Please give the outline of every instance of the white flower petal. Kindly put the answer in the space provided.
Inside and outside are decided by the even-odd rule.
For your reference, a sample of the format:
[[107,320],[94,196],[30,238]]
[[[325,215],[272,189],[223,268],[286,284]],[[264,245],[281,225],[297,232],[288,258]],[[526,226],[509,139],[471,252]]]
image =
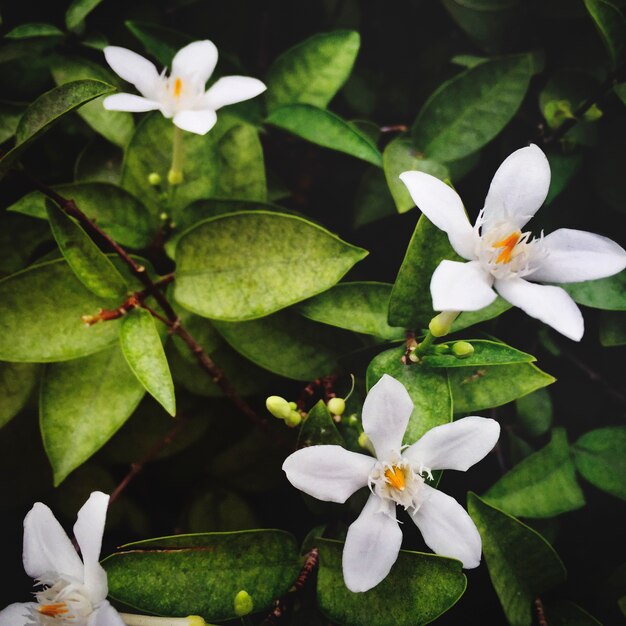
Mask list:
[[180,76],[188,76],[193,75],[198,82],[204,85],[212,74],[218,59],[218,52],[216,46],[209,40],[194,41],[178,51],[173,59],[171,76],[175,77]]
[[415,204],[435,226],[447,233],[452,246],[459,255],[469,260],[476,259],[475,250],[476,236],[467,216],[461,199],[454,189],[435,177],[425,173],[416,171],[407,171],[398,176],[406,186]]
[[89,616],[88,626],[125,626],[125,623],[118,612],[112,606],[109,602],[105,600],[101,603],[90,617]]
[[217,116],[214,110],[207,109],[201,110],[188,110],[179,112],[174,116],[173,123],[178,127],[182,129],[196,134],[203,135],[207,133],[215,124],[217,120]]
[[626,251],[614,241],[606,237],[592,233],[573,229],[560,229],[543,238],[542,244],[549,252],[547,257],[529,278],[534,281],[565,283],[593,280],[613,275],[626,268]]
[[215,110],[225,106],[247,100],[255,97],[266,90],[265,84],[261,81],[255,78],[240,76],[230,76],[221,78],[207,90],[202,99],[202,104],[208,108]]
[[320,500],[342,503],[358,489],[367,485],[369,474],[376,462],[373,457],[349,451],[337,445],[317,445],[298,450],[286,458],[282,467],[292,485],[304,492]]
[[440,469],[449,469],[461,471],[465,471],[485,457],[495,445],[499,437],[500,431],[500,426],[498,422],[492,419],[475,416],[469,416],[448,424],[437,426],[425,433],[418,441],[403,452],[403,457],[407,458],[413,462],[433,470]]
[[107,62],[117,75],[126,81],[134,85],[140,93],[148,98],[153,98],[157,91],[157,87],[160,81],[159,73],[153,63],[136,53],[123,47],[113,46],[106,46],[103,51]]
[[484,214],[483,233],[500,223],[507,223],[513,228],[521,229],[534,215],[543,203],[548,193],[550,182],[550,167],[547,159],[542,150],[532,143],[530,146],[517,150],[507,157],[495,173],[486,198],[484,208]]
[[495,287],[499,294],[511,304],[520,308],[530,316],[538,319],[574,341],[580,341],[584,332],[584,322],[581,312],[571,297],[560,287],[532,283],[520,278],[508,278],[495,281]]
[[479,262],[475,261],[465,263],[445,260],[437,267],[431,278],[430,289],[433,302],[433,308],[437,311],[472,311],[481,309],[492,303],[496,299],[496,294],[491,287],[493,280],[492,276],[482,268]]
[[76,539],[81,551],[84,565],[84,583],[88,590],[93,603],[97,604],[106,598],[108,592],[107,577],[106,573],[100,564],[99,560],[108,504],[109,496],[101,492],[93,492],[78,513],[76,522],[73,529]]
[[404,385],[391,376],[384,374],[376,384],[372,387],[367,395],[363,405],[362,414],[363,429],[373,445],[379,460],[386,460],[394,453],[399,454],[404,434],[414,405]]
[[35,603],[13,603],[0,611],[0,626],[27,626],[32,624],[31,615],[31,610],[36,610],[37,604]]
[[395,504],[391,501],[384,501],[372,493],[360,515],[350,526],[347,534],[342,558],[344,580],[348,589],[354,592],[364,592],[379,584],[388,574],[397,559],[402,541],[402,534],[395,516]]
[[159,103],[140,96],[124,93],[120,93],[106,97],[103,102],[104,108],[108,110],[134,112],[144,112],[158,109],[160,107]]
[[37,501],[24,519],[23,556],[24,569],[29,576],[35,579],[40,579],[44,582],[55,582],[59,574],[83,581],[83,565],[76,551],[67,535],[48,507]]
[[427,498],[416,512],[410,515],[419,529],[427,545],[437,554],[461,560],[465,569],[475,568],[480,564],[482,545],[480,535],[474,523],[466,511],[455,499],[428,485],[424,485],[425,494]]

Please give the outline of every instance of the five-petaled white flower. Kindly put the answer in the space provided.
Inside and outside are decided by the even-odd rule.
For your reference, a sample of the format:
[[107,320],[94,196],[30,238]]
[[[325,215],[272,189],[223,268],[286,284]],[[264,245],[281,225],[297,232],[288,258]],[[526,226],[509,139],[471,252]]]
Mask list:
[[496,297],[493,287],[504,299],[574,340],[580,340],[584,331],[583,316],[573,300],[561,287],[539,283],[566,283],[598,279],[618,273],[626,267],[626,251],[612,240],[592,233],[570,229],[560,229],[546,236],[531,240],[529,232],[521,231],[543,203],[549,190],[550,168],[544,153],[534,144],[514,152],[501,164],[492,181],[482,210],[474,226],[470,224],[459,196],[453,189],[433,176],[417,171],[404,172],[400,176],[415,203],[434,225],[446,232],[455,251],[469,262],[442,261],[432,276],[431,293],[435,310],[466,311],[478,310],[490,304]]
[[35,592],[36,602],[16,603],[10,605],[0,612],[0,626],[125,626],[122,618],[106,599],[108,591],[107,576],[98,559],[100,553],[109,496],[100,492],[93,492],[79,512],[73,530],[82,554],[82,561],[69,538],[48,507],[40,502],[36,502],[24,519],[23,562],[26,573],[34,579],[41,590]]
[[481,553],[481,538],[471,518],[456,500],[429,486],[425,480],[433,470],[446,469],[465,471],[481,459],[493,448],[499,436],[500,426],[494,419],[473,416],[433,428],[415,443],[403,449],[402,440],[414,406],[403,384],[386,374],[371,389],[364,402],[362,414],[363,427],[376,452],[376,458],[347,450],[338,445],[318,445],[300,449],[288,457],[282,465],[288,479],[295,487],[320,500],[342,503],[359,488],[369,486],[371,494],[361,514],[348,530],[343,553],[343,573],[346,586],[353,592],[367,591],[378,584],[386,577],[398,556],[402,540],[402,533],[396,520],[395,505],[400,504],[406,509],[421,532],[427,545],[436,553],[461,560],[465,569],[479,566]]
[[205,86],[217,63],[218,53],[216,46],[209,39],[190,43],[177,52],[172,62],[171,75],[159,74],[153,63],[132,51],[121,47],[109,46],[104,48],[105,57],[109,65],[121,78],[133,84],[142,95],[120,93],[107,97],[103,102],[105,109],[135,112],[142,112],[159,109],[166,118],[173,118],[173,123],[183,130],[202,135],[206,134],[217,121],[216,110],[224,106],[250,99],[265,91],[266,87],[259,79],[241,76],[228,76],[219,79],[205,92]]

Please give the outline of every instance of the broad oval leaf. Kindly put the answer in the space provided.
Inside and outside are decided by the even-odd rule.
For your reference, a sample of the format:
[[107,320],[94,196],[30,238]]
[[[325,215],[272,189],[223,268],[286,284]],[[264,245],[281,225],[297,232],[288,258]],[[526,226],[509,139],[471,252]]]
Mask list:
[[626,61],[626,19],[618,6],[612,2],[605,0],[584,0],[585,5],[601,37],[609,55],[614,68],[617,68]]
[[576,479],[576,474],[565,430],[561,428],[553,430],[551,442],[545,447],[524,459],[495,483],[482,497],[485,501],[513,515],[534,518],[544,518],[553,516],[580,508],[585,505],[585,499]]
[[[475,351],[468,357],[464,358],[457,357],[452,353],[425,355],[422,360],[424,365],[428,367],[437,368],[445,367],[449,368],[478,366],[487,365],[501,365],[519,363],[527,363],[535,361],[535,357],[504,344],[496,341],[468,339],[464,341],[470,342]],[[448,345],[454,345],[453,341]]]
[[27,402],[36,383],[40,367],[36,364],[24,363],[12,363],[0,362],[0,397],[2,400],[0,403],[0,427],[2,427],[20,411]]
[[510,626],[531,626],[533,619],[531,603],[538,594],[564,581],[566,574],[564,566],[557,554],[551,546],[541,535],[512,516],[488,504],[471,491],[468,495],[468,510],[482,537],[483,551],[492,583],[500,600]]
[[83,358],[48,365],[45,370],[40,393],[40,424],[44,446],[53,469],[55,487],[59,485],[67,476],[100,449],[124,423],[137,407],[145,392],[144,388],[134,376],[118,346],[113,347]]
[[565,284],[559,285],[568,292],[577,303],[590,307],[606,310],[626,310],[626,270],[609,277],[597,280]]
[[424,105],[415,122],[412,130],[415,144],[424,154],[426,158],[444,162],[462,158],[480,149],[494,138],[512,119],[524,99],[533,71],[531,55],[524,54],[490,60],[473,67],[441,85]]
[[25,109],[26,105],[10,102],[0,102],[0,143],[3,143],[15,135],[19,120]]
[[233,603],[235,595],[244,588],[252,597],[255,611],[268,611],[274,600],[286,592],[297,578],[300,564],[295,538],[286,532],[278,530],[253,530],[251,531],[181,535],[137,542],[123,546],[126,551],[117,552],[102,561],[107,573],[110,597],[142,611],[168,616],[196,614],[211,622],[235,618]]
[[147,310],[137,309],[127,314],[123,320],[120,331],[120,342],[123,354],[133,373],[145,388],[165,409],[170,415],[175,416],[176,412],[176,405],[174,387],[166,356],[152,315]]
[[343,543],[326,539],[319,539],[320,561],[317,585],[317,598],[320,609],[330,619],[345,626],[390,626],[413,626],[430,623],[454,605],[465,592],[466,579],[459,561],[437,555],[401,550],[389,574],[379,585],[364,593],[353,593],[346,588],[343,578],[341,559],[342,559]]
[[612,347],[626,345],[626,313],[622,312],[603,312],[600,316],[600,329],[599,333],[601,346]]
[[373,142],[355,126],[351,124],[332,112],[307,104],[294,104],[276,108],[266,119],[267,123],[280,128],[311,142],[330,149],[345,153],[380,167],[383,163],[381,153]]
[[517,423],[525,434],[532,437],[537,437],[544,434],[549,430],[552,423],[553,415],[552,401],[549,393],[546,388],[542,388],[517,400],[516,403]]
[[414,404],[414,408],[409,421],[403,440],[403,444],[411,444],[418,440],[423,434],[432,428],[452,421],[453,403],[446,369],[431,369],[419,364],[405,365],[402,361],[405,349],[401,347],[388,350],[376,356],[370,363],[367,370],[366,380],[368,390],[385,374],[392,376],[404,384]]
[[189,230],[180,238],[176,251],[177,267],[174,297],[182,306],[202,316],[227,321],[249,320],[264,316],[321,292],[335,284],[357,262],[368,254],[365,250],[348,244],[320,226],[296,216],[262,211],[248,211],[221,216],[204,221]]
[[344,84],[351,72],[360,44],[360,35],[354,31],[336,31],[315,35],[291,48],[276,59],[269,70],[266,82],[267,86],[267,104],[270,111],[286,104],[305,103],[324,108]]

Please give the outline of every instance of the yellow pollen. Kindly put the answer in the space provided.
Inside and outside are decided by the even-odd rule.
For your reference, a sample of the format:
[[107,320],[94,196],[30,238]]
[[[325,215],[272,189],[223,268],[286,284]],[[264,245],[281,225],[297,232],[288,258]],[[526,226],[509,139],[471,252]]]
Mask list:
[[37,611],[46,616],[53,617],[53,618],[68,613],[67,605],[63,602],[54,603],[40,606]]
[[494,248],[502,249],[497,258],[495,263],[506,263],[510,262],[513,250],[521,237],[521,232],[517,231],[509,235],[503,239],[493,244]]
[[180,78],[176,78],[174,86],[174,96],[177,100],[180,96],[182,91],[182,81]]
[[404,490],[405,486],[405,477],[403,472],[398,466],[393,466],[386,470],[384,474],[387,481],[392,486],[396,489],[400,491]]

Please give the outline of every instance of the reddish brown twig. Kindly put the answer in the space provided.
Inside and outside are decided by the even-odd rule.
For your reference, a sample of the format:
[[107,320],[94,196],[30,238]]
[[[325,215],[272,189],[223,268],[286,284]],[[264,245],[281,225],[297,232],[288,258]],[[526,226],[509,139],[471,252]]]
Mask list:
[[546,618],[542,601],[540,597],[536,597],[534,601],[534,606],[536,614],[538,626],[549,626]]

